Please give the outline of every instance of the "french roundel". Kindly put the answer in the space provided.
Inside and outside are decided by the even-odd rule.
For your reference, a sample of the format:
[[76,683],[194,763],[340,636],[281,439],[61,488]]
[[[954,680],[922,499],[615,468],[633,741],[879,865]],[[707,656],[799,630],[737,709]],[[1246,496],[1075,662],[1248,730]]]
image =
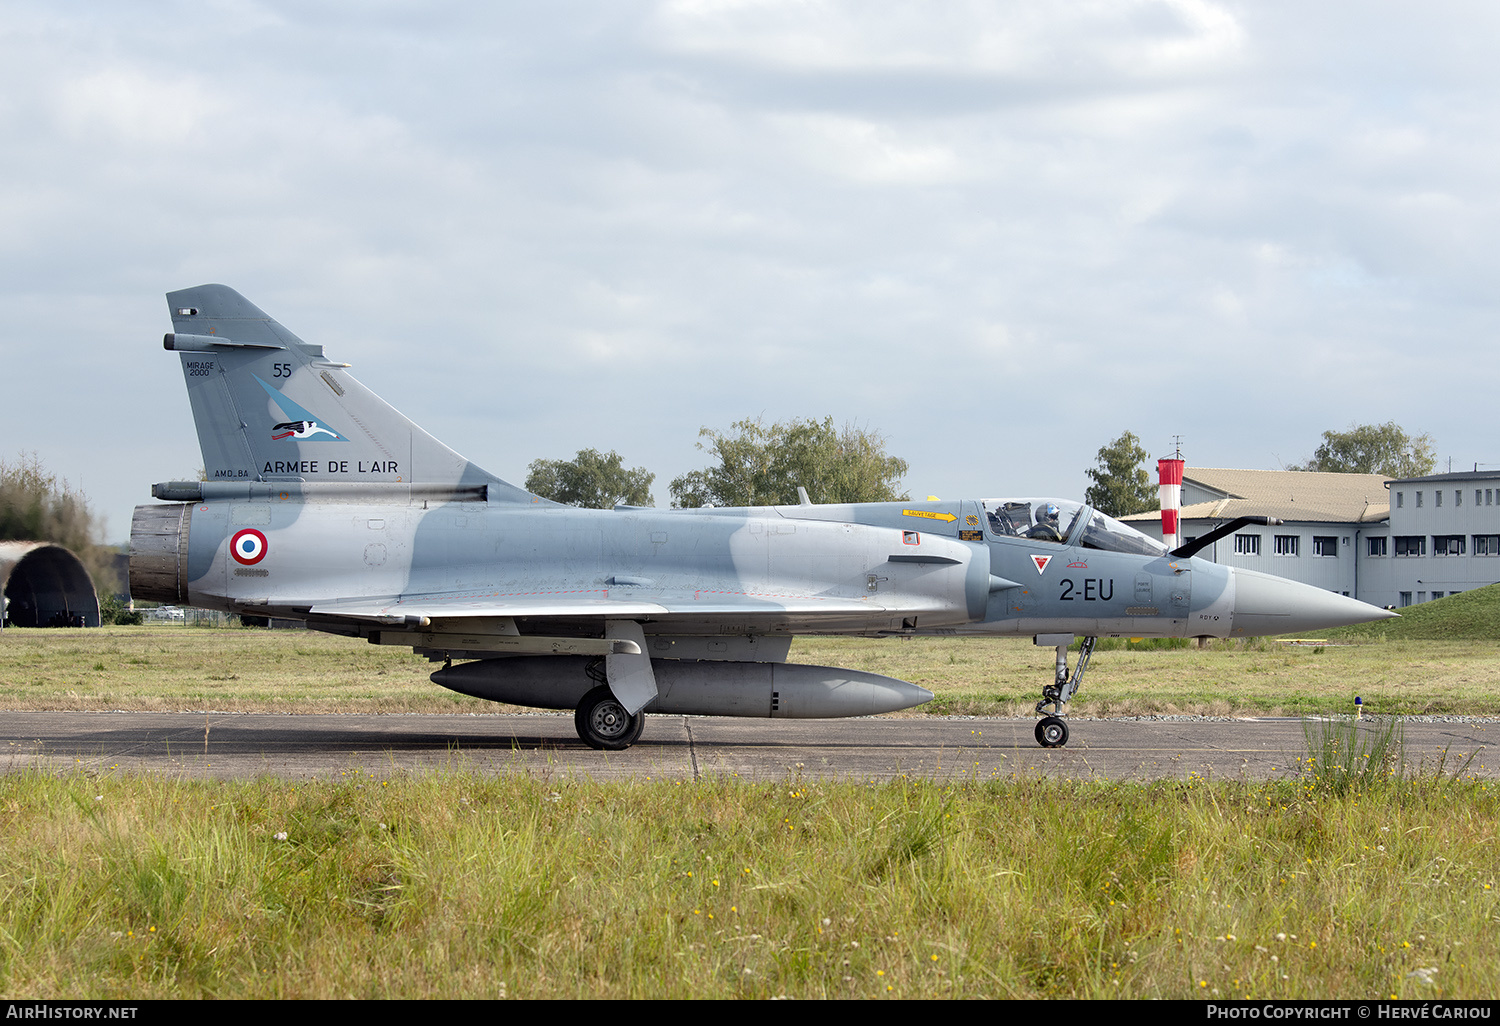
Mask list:
[[231,552],[237,562],[244,565],[252,565],[261,561],[267,553],[268,547],[266,537],[258,530],[247,528],[239,531],[232,537]]

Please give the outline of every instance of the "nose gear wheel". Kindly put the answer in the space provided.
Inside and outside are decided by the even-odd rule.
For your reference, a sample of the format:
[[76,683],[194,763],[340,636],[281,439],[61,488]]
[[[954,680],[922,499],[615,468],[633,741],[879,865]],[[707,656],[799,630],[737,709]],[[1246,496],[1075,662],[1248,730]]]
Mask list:
[[1035,729],[1036,740],[1043,748],[1055,748],[1064,746],[1068,739],[1069,733],[1065,720],[1055,716],[1048,716],[1038,722]]

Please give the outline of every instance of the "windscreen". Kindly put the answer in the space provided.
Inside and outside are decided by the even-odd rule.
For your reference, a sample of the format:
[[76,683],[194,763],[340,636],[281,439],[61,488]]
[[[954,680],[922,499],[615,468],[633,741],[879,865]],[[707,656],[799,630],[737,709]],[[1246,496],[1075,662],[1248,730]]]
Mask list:
[[1163,544],[1090,507],[1072,500],[1036,498],[982,500],[991,536],[1018,537],[1057,544],[1068,542],[1086,548],[1151,556],[1163,556],[1168,552]]
[[1163,556],[1168,553],[1165,545],[1114,519],[1095,510],[1084,530],[1079,543],[1081,547],[1151,556]]

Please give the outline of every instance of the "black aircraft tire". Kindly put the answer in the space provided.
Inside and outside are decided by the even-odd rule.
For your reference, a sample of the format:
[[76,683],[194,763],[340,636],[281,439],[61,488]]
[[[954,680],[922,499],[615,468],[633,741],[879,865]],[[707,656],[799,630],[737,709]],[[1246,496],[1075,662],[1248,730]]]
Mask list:
[[1053,716],[1042,718],[1037,724],[1035,730],[1035,736],[1039,745],[1045,748],[1057,748],[1066,745],[1069,733],[1066,723],[1063,719]]
[[629,748],[641,735],[644,724],[644,712],[630,716],[608,686],[602,685],[588,691],[575,711],[575,728],[581,740],[591,748],[608,751],[619,751]]

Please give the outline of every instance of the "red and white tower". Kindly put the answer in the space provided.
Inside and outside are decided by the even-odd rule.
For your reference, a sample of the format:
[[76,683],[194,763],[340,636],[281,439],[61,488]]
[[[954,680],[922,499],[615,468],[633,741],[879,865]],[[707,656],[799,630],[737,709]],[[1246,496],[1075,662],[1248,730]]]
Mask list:
[[1181,503],[1181,487],[1185,462],[1178,447],[1173,457],[1158,459],[1159,479],[1159,493],[1163,539],[1168,549],[1175,549],[1179,543],[1179,514]]

